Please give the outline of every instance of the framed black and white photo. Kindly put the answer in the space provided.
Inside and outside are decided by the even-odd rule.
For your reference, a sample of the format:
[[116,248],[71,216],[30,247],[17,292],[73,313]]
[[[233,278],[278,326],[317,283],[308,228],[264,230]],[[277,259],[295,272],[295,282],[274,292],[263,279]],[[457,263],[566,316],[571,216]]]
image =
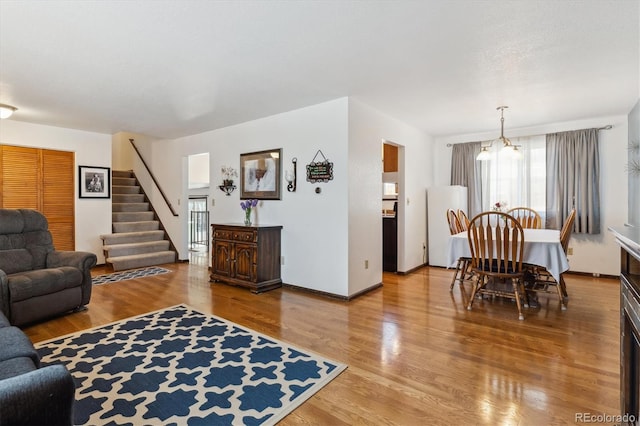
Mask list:
[[103,167],[79,166],[78,172],[79,186],[79,198],[110,198],[111,192],[111,181],[110,168]]
[[282,148],[242,154],[240,156],[241,173],[240,182],[240,199],[281,199],[281,158]]

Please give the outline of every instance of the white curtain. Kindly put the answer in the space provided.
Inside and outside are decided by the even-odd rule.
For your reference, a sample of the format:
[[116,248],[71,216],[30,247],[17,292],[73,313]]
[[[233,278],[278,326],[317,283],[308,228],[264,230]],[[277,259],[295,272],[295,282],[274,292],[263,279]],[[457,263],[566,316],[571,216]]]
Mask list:
[[[475,188],[481,195],[481,202],[482,210],[486,211],[491,210],[497,202],[506,203],[506,208],[521,207],[529,207],[541,214],[543,223],[545,222],[546,203],[545,199],[546,179],[545,135],[539,135],[530,137],[510,138],[512,144],[517,146],[522,155],[520,159],[510,158],[502,149],[504,144],[494,141],[489,149],[491,157],[488,161],[479,161],[481,174],[480,186]],[[489,141],[481,143],[484,146],[489,145]]]

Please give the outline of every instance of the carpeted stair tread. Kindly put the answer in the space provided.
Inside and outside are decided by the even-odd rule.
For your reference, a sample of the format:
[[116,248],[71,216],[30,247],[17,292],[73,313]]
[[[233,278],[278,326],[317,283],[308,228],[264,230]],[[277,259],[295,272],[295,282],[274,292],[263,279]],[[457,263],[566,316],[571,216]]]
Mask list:
[[113,170],[112,173],[112,177],[114,178],[119,177],[128,178],[132,178],[133,176],[133,172],[130,170],[125,171],[123,170]]
[[164,240],[165,234],[164,230],[155,230],[153,231],[131,232],[126,232],[102,235],[100,236],[104,245],[109,245],[124,244],[144,242]]
[[115,202],[115,200],[112,204],[112,212],[140,212],[149,211],[149,202]]
[[109,245],[102,246],[108,258],[115,257],[157,252],[168,251],[170,244],[168,240],[161,240],[157,241]]
[[113,177],[113,185],[122,186],[135,186],[136,182],[136,179],[132,177]]
[[132,171],[114,171],[112,173],[112,234],[101,235],[106,262],[112,265],[114,271],[118,271],[175,262],[176,252],[170,250],[171,244],[158,220],[154,220],[155,215],[142,188],[137,183],[137,179]]
[[124,185],[126,186],[118,185],[112,185],[112,193],[115,194],[139,194],[140,192],[140,186],[130,185]]
[[140,193],[141,194],[113,194],[112,198],[112,202],[119,204],[125,204],[129,203],[134,204],[145,203],[145,195]]
[[151,211],[142,212],[138,211],[139,212],[116,212],[112,213],[112,222],[137,222],[154,221],[154,213]]
[[114,271],[118,271],[142,267],[170,263],[175,263],[176,253],[172,251],[160,251],[162,252],[146,253],[133,255],[112,257],[107,257],[106,262],[112,265]]
[[159,221],[137,221],[135,222],[113,222],[112,226],[114,233],[127,232],[133,232],[146,231],[159,230]]

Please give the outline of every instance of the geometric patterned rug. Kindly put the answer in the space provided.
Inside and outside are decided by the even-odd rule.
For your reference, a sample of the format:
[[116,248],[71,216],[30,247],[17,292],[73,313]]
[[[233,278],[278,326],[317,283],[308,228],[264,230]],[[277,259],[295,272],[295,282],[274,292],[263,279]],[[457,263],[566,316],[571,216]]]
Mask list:
[[159,267],[154,266],[140,269],[124,271],[101,275],[92,278],[92,284],[96,285],[116,282],[126,280],[143,277],[162,274],[167,273],[172,271]]
[[76,382],[76,403],[74,409],[74,424],[111,425],[274,425],[342,372],[347,365],[332,361],[215,316],[201,313],[184,304],[168,308],[36,344],[42,365],[65,364]]

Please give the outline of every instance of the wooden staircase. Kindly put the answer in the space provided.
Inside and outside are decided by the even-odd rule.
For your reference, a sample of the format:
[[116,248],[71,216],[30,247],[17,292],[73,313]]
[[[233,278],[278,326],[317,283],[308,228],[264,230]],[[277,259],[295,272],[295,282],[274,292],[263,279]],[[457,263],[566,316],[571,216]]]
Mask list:
[[101,235],[106,262],[114,271],[118,271],[175,262],[177,253],[171,247],[171,243],[161,225],[147,198],[132,171],[114,171],[112,173],[112,234]]

